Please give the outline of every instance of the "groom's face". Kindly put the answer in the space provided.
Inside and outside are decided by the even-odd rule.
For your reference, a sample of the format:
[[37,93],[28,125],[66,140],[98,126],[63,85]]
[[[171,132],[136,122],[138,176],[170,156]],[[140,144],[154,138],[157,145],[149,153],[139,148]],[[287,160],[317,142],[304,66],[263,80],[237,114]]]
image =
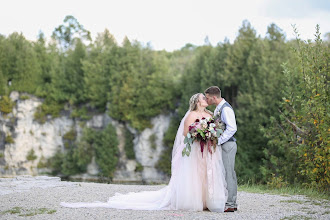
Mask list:
[[206,94],[206,96],[205,94],[206,100],[208,104],[208,105],[212,105],[216,104],[215,100],[215,96],[212,96],[208,94]]

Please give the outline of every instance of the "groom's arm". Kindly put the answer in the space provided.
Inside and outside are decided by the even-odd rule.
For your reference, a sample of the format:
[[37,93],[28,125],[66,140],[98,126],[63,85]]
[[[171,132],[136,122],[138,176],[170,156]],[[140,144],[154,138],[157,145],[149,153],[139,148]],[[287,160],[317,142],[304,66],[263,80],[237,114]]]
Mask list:
[[226,124],[226,128],[224,132],[220,137],[218,141],[218,144],[222,144],[226,142],[236,133],[237,129],[236,121],[234,112],[230,107],[226,107],[222,109],[221,120]]

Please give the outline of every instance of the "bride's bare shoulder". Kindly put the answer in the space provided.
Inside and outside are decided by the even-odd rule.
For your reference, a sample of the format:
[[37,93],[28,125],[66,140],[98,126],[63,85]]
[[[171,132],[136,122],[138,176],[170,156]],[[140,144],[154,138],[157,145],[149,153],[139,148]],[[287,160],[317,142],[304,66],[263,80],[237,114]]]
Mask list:
[[187,116],[185,120],[185,124],[187,125],[188,124],[189,125],[193,123],[197,118],[197,113],[193,111],[191,111]]

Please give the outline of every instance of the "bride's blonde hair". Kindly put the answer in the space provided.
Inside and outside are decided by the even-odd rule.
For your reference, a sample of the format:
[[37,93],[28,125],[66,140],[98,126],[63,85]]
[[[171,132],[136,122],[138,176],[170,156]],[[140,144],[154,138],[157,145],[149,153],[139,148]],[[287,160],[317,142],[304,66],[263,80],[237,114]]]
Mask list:
[[189,104],[190,105],[189,110],[191,111],[195,111],[197,108],[197,104],[199,100],[199,95],[200,97],[201,93],[196,93],[198,94],[194,94],[190,99]]
[[[190,111],[194,111],[197,110],[197,105],[199,101],[199,96],[203,93],[198,93],[194,94],[190,99],[189,104],[190,105],[189,108]],[[205,112],[207,112],[209,114],[213,115],[213,112],[212,112],[205,108]]]

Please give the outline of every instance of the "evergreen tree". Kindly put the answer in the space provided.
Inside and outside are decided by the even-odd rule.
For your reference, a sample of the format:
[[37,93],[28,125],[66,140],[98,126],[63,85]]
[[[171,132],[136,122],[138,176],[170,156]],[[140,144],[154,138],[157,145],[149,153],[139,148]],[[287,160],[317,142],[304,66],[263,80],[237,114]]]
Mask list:
[[111,88],[110,85],[110,80],[111,76],[115,73],[117,67],[116,64],[116,55],[118,47],[113,36],[112,36],[108,30],[105,30],[105,33],[99,34],[92,48],[88,58],[83,62],[84,80],[86,85],[85,89],[86,89],[85,93],[88,100],[92,106],[97,108],[102,111],[105,110]]

